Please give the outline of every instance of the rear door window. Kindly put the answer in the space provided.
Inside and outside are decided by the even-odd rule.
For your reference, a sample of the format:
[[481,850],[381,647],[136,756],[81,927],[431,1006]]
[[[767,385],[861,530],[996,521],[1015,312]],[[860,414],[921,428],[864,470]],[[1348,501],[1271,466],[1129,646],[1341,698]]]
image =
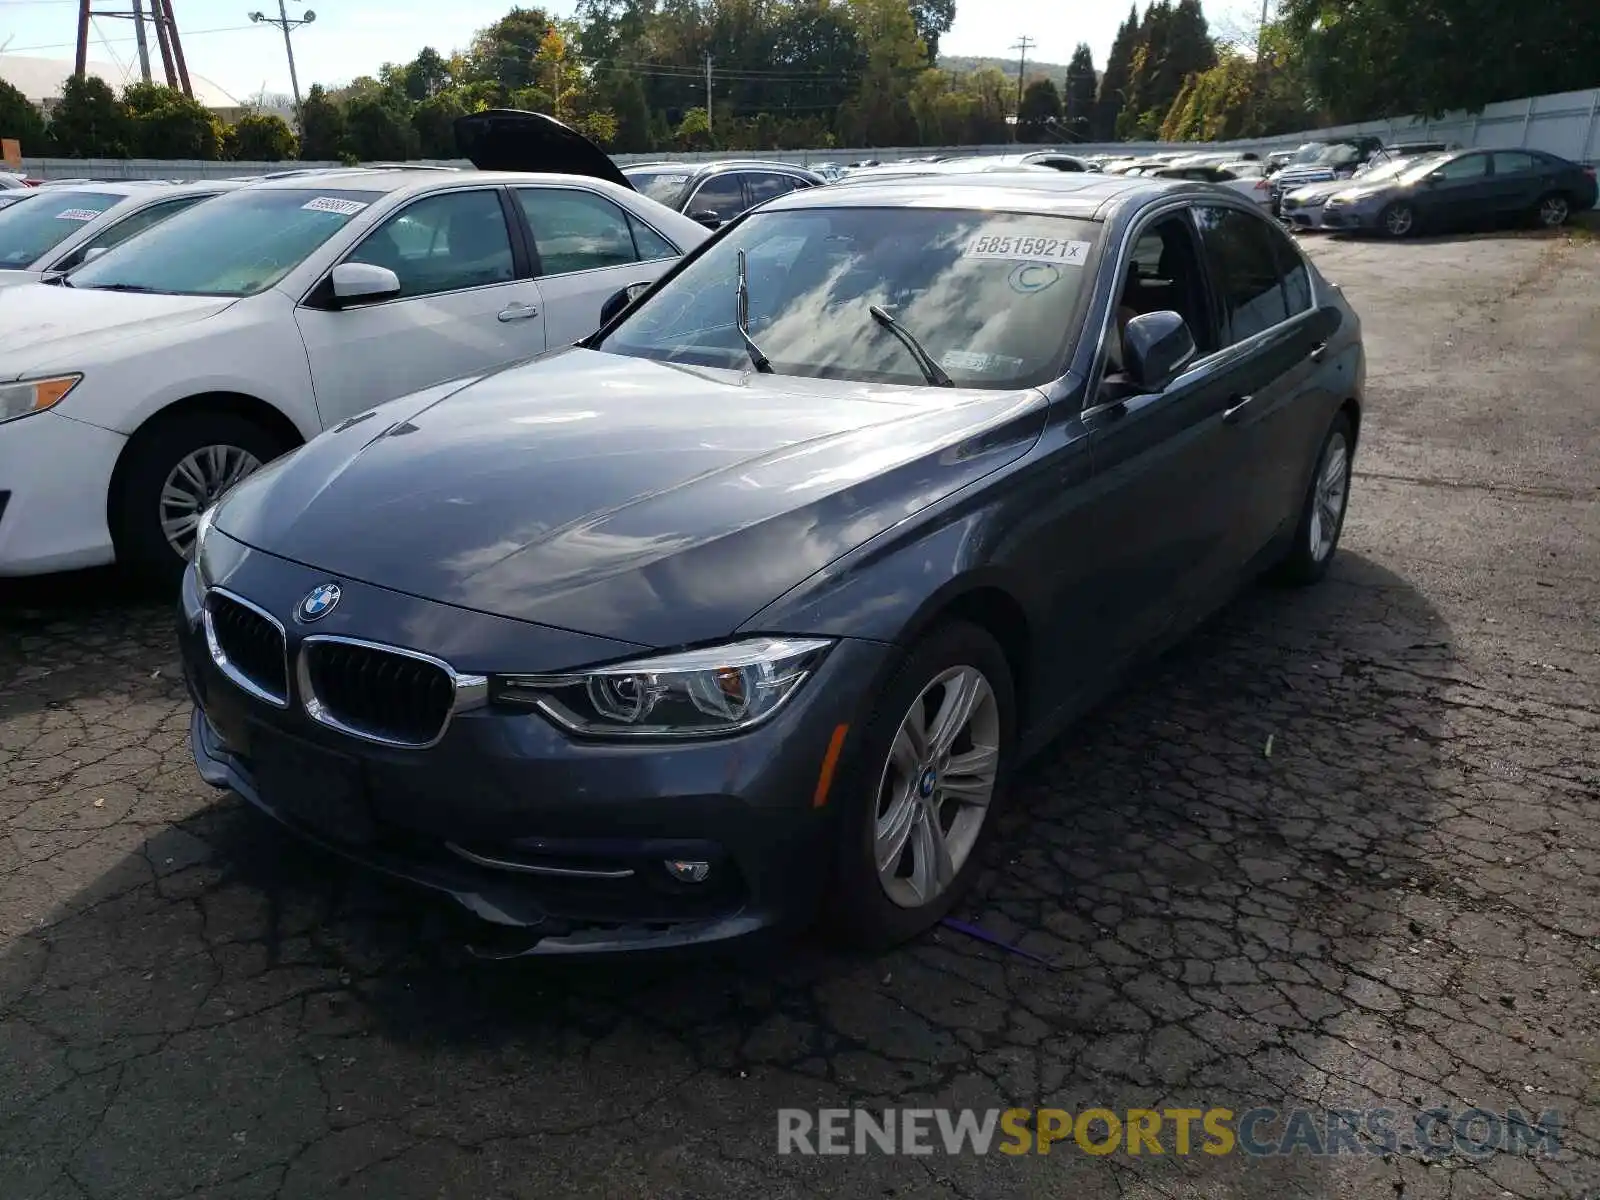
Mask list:
[[744,211],[747,206],[741,174],[737,172],[730,172],[709,178],[698,189],[685,208],[685,214],[697,220],[707,213],[723,221],[730,221]]
[[1272,238],[1274,232],[1264,219],[1237,209],[1215,205],[1197,205],[1194,210],[1204,252],[1222,302],[1227,343],[1240,342],[1287,320],[1289,311]]
[[787,175],[774,172],[752,172],[745,172],[744,178],[750,206],[754,206],[793,190],[794,186],[794,179]]

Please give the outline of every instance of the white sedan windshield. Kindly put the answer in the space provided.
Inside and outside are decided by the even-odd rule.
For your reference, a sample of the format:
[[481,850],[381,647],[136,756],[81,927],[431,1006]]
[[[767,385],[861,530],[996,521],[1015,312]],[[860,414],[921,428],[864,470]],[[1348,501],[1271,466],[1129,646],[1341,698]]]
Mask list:
[[123,199],[121,195],[101,192],[51,189],[28,194],[28,202],[9,205],[0,214],[0,269],[25,269],[50,250]]
[[74,288],[220,296],[249,296],[273,286],[382,193],[304,189],[243,189],[192,207],[74,272],[68,279]]
[[1079,311],[1091,281],[1100,223],[1054,216],[895,207],[891,208],[823,208],[754,214],[721,238],[650,298],[602,342],[601,350],[669,361],[743,369],[752,363],[737,324],[738,251],[745,251],[749,333],[777,373],[919,385],[929,381],[916,355],[880,318],[889,315],[958,386],[1015,389],[1055,379],[1081,321]]

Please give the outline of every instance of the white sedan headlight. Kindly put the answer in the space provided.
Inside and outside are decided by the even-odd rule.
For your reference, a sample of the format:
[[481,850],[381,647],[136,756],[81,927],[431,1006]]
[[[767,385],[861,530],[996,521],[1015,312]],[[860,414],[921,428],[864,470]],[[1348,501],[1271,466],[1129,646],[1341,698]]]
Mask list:
[[0,384],[0,423],[16,419],[49,409],[62,400],[82,379],[81,373],[54,377]]
[[562,675],[503,675],[492,678],[491,695],[498,701],[531,705],[569,732],[592,737],[690,738],[720,736],[747,730],[768,719],[796,692],[832,643],[826,640],[761,637],[728,644],[653,657]]

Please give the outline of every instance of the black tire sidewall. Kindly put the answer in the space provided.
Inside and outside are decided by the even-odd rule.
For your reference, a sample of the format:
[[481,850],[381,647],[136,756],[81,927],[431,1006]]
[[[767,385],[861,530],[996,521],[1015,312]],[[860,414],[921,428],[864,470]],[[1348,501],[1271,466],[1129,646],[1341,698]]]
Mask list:
[[[1571,205],[1566,196],[1560,192],[1550,192],[1541,196],[1535,204],[1533,214],[1535,223],[1543,228],[1551,229],[1560,228],[1571,216]],[[1543,213],[1544,205],[1552,199],[1559,199],[1567,203],[1567,209],[1561,221],[1550,223],[1545,221]]]
[[[1416,232],[1418,220],[1417,212],[1415,207],[1403,201],[1397,201],[1386,207],[1380,215],[1380,227],[1385,236],[1392,238],[1401,238],[1409,236]],[[1390,231],[1388,221],[1389,215],[1400,210],[1408,211],[1411,216],[1411,222],[1403,233],[1394,233]]]
[[[912,647],[885,683],[869,712],[836,820],[833,884],[824,906],[825,919],[836,937],[861,948],[880,949],[911,939],[937,922],[960,900],[979,871],[984,849],[995,833],[1015,752],[1016,711],[1011,670],[997,641],[982,628],[961,620],[940,623]],[[949,887],[932,905],[907,910],[895,904],[880,886],[874,859],[874,832],[879,787],[892,740],[915,699],[937,674],[954,665],[972,665],[986,675],[999,709],[1001,755],[995,790],[978,840]]]
[[208,445],[229,445],[248,451],[264,464],[286,450],[281,438],[260,424],[235,413],[198,411],[160,418],[138,431],[131,440],[110,501],[110,522],[118,565],[154,582],[174,581],[181,573],[185,562],[172,549],[160,527],[160,492],[172,470],[183,458]]

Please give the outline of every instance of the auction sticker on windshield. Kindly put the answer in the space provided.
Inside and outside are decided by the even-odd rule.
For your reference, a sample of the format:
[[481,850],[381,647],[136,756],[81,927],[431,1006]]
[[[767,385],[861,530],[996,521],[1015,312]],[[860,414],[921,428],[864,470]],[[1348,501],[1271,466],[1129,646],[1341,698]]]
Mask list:
[[366,203],[342,198],[322,196],[314,199],[301,206],[304,210],[331,213],[347,216],[353,215],[366,207]]
[[963,257],[978,260],[1029,261],[1081,266],[1086,262],[1092,243],[1042,235],[1016,234],[984,234],[973,238],[963,250]]
[[92,209],[68,209],[56,214],[56,219],[83,222],[92,220],[102,215],[99,211]]

